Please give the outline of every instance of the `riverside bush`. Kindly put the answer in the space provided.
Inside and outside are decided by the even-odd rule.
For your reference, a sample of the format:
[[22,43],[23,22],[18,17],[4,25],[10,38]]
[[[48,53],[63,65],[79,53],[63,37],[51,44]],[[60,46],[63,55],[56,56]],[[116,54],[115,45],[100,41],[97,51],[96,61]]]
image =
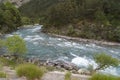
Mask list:
[[10,60],[3,57],[1,57],[0,60],[0,64],[3,66],[8,66],[15,67],[16,65],[16,64],[14,60]]
[[99,73],[95,74],[92,76],[93,77],[89,79],[92,80],[120,80],[120,78],[119,78],[115,76],[111,75],[99,74],[101,73],[97,74]]
[[45,69],[44,71],[42,67],[42,69],[36,66],[37,65],[29,64],[23,64],[19,65],[16,69],[17,75],[20,77],[25,76],[28,80],[32,80],[39,79],[43,76]]
[[0,78],[6,78],[6,74],[4,72],[0,72]]
[[68,71],[65,75],[65,80],[71,80],[71,73],[69,72]]

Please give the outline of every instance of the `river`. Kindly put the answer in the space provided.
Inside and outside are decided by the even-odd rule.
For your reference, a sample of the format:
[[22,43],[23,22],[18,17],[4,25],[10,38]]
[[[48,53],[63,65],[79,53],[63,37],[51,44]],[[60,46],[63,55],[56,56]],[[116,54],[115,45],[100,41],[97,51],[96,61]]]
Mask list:
[[[120,59],[120,46],[115,46],[99,45],[91,43],[89,43],[77,42],[64,39],[63,38],[53,37],[49,35],[45,34],[41,32],[41,25],[38,26],[30,27],[17,30],[17,31],[10,34],[6,34],[6,37],[13,36],[11,35],[16,34],[22,37],[26,42],[28,50],[27,55],[29,57],[36,57],[42,59],[59,60],[63,60],[71,62],[79,66],[79,67],[83,67],[85,68],[89,66],[89,65],[93,65],[95,67],[98,65],[94,62],[93,57],[94,54],[105,53],[114,57]],[[115,67],[111,67],[101,72],[110,73],[116,75],[120,75],[120,67],[114,68]]]

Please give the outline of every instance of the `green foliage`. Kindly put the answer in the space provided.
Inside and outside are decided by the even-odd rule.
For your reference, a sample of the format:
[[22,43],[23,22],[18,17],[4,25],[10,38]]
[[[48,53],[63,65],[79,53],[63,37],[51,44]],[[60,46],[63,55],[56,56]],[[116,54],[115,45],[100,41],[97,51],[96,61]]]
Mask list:
[[4,41],[0,39],[0,48],[2,48],[5,44],[5,42]]
[[17,75],[20,77],[25,76],[28,80],[32,80],[39,79],[43,76],[44,72],[43,67],[42,69],[36,66],[37,65],[29,64],[21,64],[23,65],[19,65],[16,69]]
[[112,57],[112,56],[104,54],[104,53],[100,54],[95,55],[94,59],[95,61],[98,65],[98,67],[94,70],[96,71],[97,70],[101,70],[102,68],[102,70],[111,66],[115,66],[114,67],[118,66],[120,62],[119,61],[118,59]]
[[6,46],[9,52],[12,54],[18,55],[26,53],[27,50],[25,42],[22,38],[16,35],[15,35],[11,37],[8,37],[6,41]]
[[22,17],[22,24],[27,25],[31,24],[31,22],[30,18],[26,17]]
[[14,60],[10,60],[2,57],[0,59],[0,64],[3,66],[8,66],[15,67],[16,65],[15,61]]
[[75,31],[72,25],[70,25],[68,31],[67,35],[70,35],[68,36],[73,35],[74,37]]
[[63,80],[71,80],[71,72],[67,72],[65,75],[65,79]]
[[6,78],[6,74],[4,72],[0,72],[0,78]]
[[105,25],[109,25],[109,21],[108,21],[106,16],[105,13],[100,10],[99,10],[95,12],[95,17],[96,21],[100,23]]
[[115,76],[111,75],[99,74],[101,73],[97,74],[94,74],[90,80],[119,80],[119,78]]
[[25,16],[32,18],[39,18],[37,17],[42,16],[46,14],[48,8],[52,6],[51,5],[57,4],[59,1],[60,0],[29,0],[31,1],[27,3],[22,5],[19,9],[21,13]]
[[13,6],[10,2],[5,2],[7,3],[0,3],[0,31],[4,33],[5,32],[9,32],[14,30],[18,28],[17,27],[21,26],[21,17],[19,12],[17,8]]
[[[120,19],[120,0],[31,0],[30,2],[20,7],[20,11],[21,11],[23,15],[34,18],[40,18],[40,22],[45,26],[43,30],[47,32],[51,32],[56,33],[55,31],[48,31],[55,27],[58,30],[62,30],[60,29],[58,28],[66,28],[65,34],[67,34],[67,32],[69,36],[73,36],[73,35],[78,37],[94,39],[101,40],[115,41],[120,42],[120,27],[119,29],[120,25],[119,21]],[[74,29],[72,31],[76,31],[77,28],[77,32],[72,33],[71,34],[71,30],[69,34],[68,32],[69,27],[65,25],[69,25],[70,24],[75,25]],[[82,21],[85,22],[79,25],[76,24]],[[60,34],[62,34],[62,32],[63,31],[59,31],[57,32],[61,32]],[[37,15],[34,15],[35,14]]]

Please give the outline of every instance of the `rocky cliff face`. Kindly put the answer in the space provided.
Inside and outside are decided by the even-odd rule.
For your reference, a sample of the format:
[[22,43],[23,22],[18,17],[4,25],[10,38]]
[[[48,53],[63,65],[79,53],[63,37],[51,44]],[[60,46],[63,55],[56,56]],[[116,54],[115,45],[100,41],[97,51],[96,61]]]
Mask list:
[[15,5],[16,7],[20,7],[21,5],[30,1],[31,0],[0,0],[0,2],[4,2],[9,1]]

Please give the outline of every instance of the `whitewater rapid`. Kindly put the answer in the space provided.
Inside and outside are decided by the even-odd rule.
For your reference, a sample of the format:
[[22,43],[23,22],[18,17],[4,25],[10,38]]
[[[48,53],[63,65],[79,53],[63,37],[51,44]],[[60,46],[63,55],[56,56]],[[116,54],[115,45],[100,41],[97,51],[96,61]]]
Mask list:
[[[120,46],[113,46],[99,45],[91,43],[76,42],[67,40],[62,38],[57,37],[53,37],[49,35],[45,34],[41,32],[42,25],[38,25],[40,26],[35,26],[27,28],[23,28],[14,32],[10,34],[6,34],[5,37],[9,37],[14,35],[15,34],[19,35],[20,36],[26,41],[26,46],[27,44],[28,51],[26,56],[31,57],[36,57],[41,59],[62,60],[68,61],[75,64],[80,67],[85,68],[86,68],[90,65],[93,65],[94,68],[98,66],[97,65],[93,59],[93,55],[101,53],[105,53],[114,57],[120,59]],[[120,75],[120,67],[114,68],[115,67],[111,67],[101,72],[103,72],[110,73],[116,75]]]

